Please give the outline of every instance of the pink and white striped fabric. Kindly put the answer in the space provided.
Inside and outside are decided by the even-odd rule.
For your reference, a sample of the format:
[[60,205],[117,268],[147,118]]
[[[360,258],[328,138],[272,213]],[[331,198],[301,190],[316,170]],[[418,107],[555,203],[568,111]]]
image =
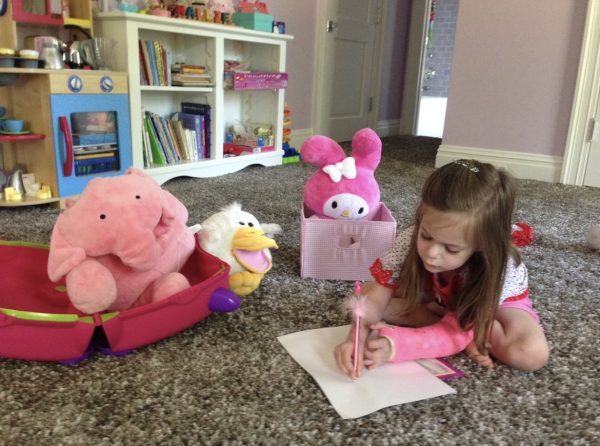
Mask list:
[[341,220],[312,217],[310,210],[303,206],[301,217],[301,277],[308,278],[339,280],[371,280],[371,275],[369,269],[374,260],[381,256],[393,245],[396,231],[396,221],[385,204],[379,203],[378,207],[368,216],[364,219],[356,220]]

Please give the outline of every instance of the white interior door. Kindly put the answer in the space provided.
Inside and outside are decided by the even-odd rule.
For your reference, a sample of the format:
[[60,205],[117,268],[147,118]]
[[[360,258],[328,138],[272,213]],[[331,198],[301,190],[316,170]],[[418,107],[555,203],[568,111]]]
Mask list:
[[600,0],[588,0],[587,8],[586,21],[572,111],[561,176],[561,182],[566,184],[596,186],[600,188],[600,81],[600,20]]
[[372,93],[376,88],[374,79],[378,79],[378,67],[376,46],[379,42],[381,0],[321,0],[319,12],[319,62],[317,66],[317,91],[315,117],[316,115],[317,133],[324,134],[338,141],[349,141],[355,132],[363,127],[375,127],[376,111],[376,103]]
[[585,169],[583,184],[589,186],[600,187],[600,98],[598,98],[598,104],[594,120],[594,128],[591,139],[589,149],[587,161]]

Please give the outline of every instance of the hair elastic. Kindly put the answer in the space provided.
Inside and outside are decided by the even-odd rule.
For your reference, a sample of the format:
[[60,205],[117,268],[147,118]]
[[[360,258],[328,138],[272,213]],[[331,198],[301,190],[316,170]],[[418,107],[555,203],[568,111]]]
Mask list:
[[471,162],[464,160],[457,160],[453,162],[462,166],[469,169],[471,171],[476,173],[479,172],[479,168],[471,163]]

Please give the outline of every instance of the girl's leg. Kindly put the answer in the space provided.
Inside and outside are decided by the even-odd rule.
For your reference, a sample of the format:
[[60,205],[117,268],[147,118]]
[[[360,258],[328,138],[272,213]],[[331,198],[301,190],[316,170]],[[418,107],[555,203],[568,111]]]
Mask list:
[[506,365],[518,369],[528,371],[538,370],[546,364],[549,354],[549,348],[543,330],[537,321],[525,311],[515,308],[505,308],[499,307],[488,340],[489,355],[480,352],[473,343],[467,349],[467,353],[473,360],[490,369],[493,365],[490,355]]

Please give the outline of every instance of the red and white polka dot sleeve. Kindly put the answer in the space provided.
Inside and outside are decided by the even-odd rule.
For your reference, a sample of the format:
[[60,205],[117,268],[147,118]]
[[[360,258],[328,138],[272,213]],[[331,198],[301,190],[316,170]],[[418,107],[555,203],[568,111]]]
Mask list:
[[502,292],[500,298],[499,303],[519,300],[529,296],[528,279],[528,274],[526,266],[522,263],[517,264],[511,257],[507,264]]
[[397,235],[393,245],[383,256],[375,260],[370,269],[371,274],[376,282],[384,286],[391,288],[395,288],[397,279],[401,268],[409,249],[412,236],[415,227],[411,226],[400,231]]

